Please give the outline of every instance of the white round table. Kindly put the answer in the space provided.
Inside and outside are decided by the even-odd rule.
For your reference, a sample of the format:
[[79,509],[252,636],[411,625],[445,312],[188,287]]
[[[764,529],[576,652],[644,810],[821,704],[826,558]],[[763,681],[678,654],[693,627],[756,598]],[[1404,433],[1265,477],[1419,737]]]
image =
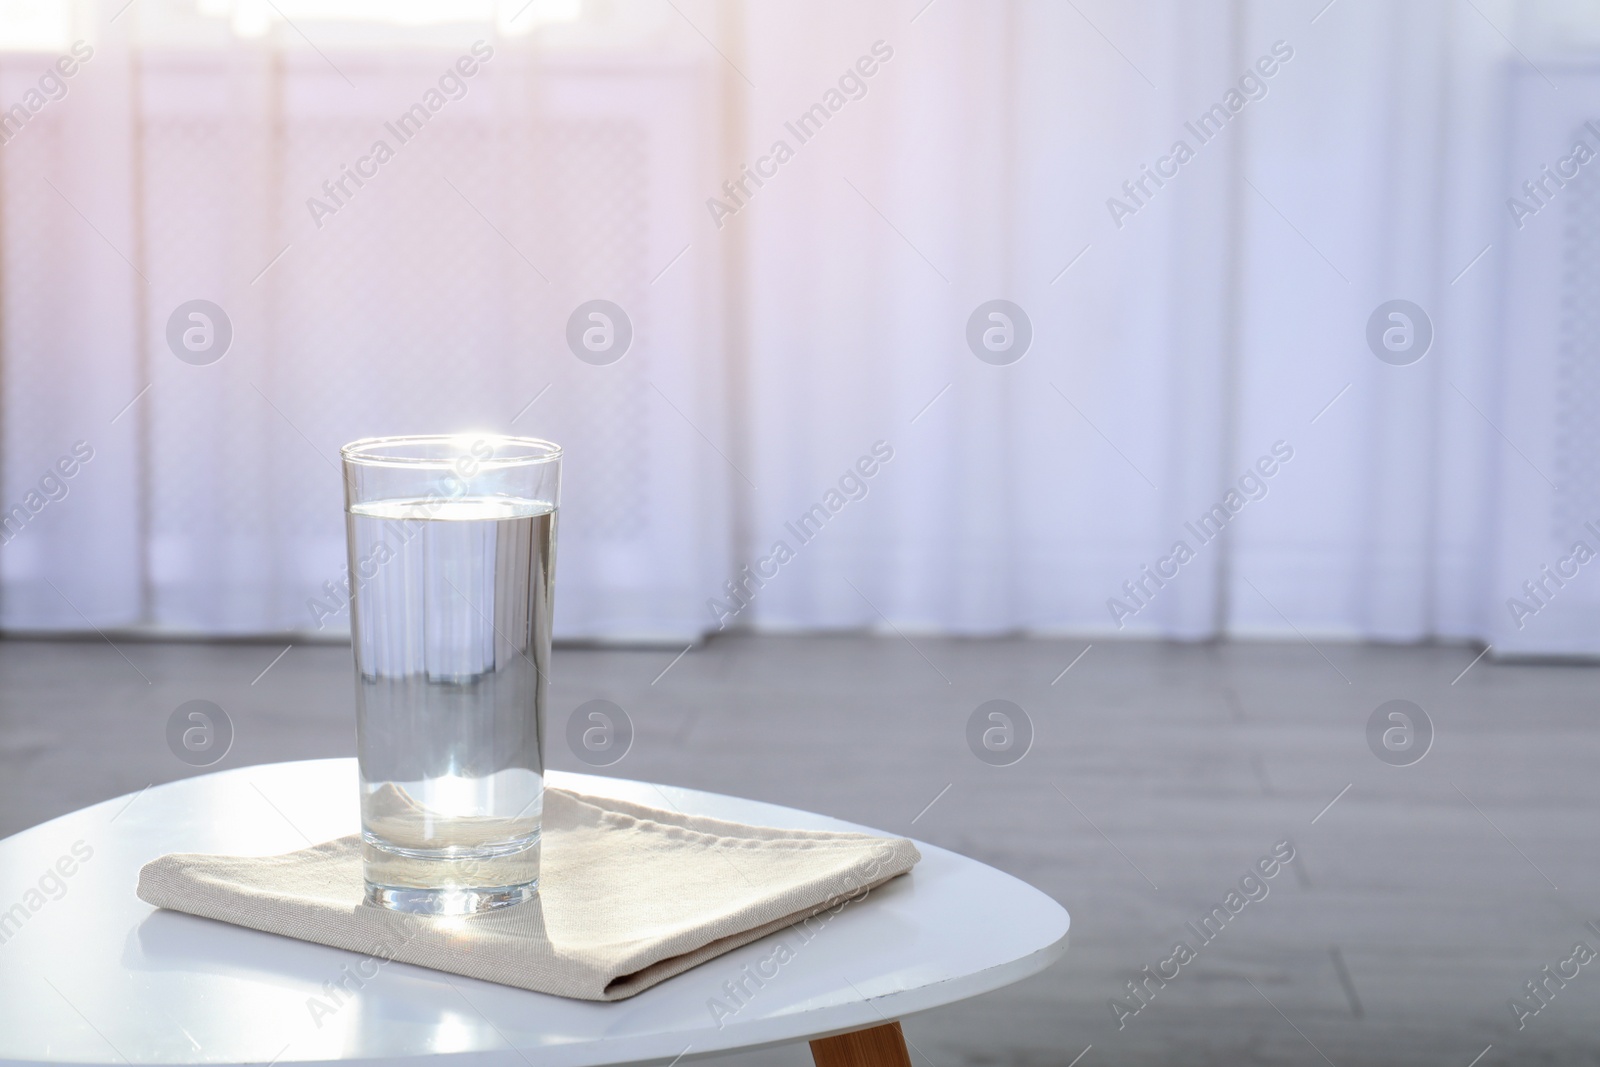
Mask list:
[[[136,874],[144,862],[171,851],[265,855],[287,852],[358,830],[355,760],[335,759],[238,768],[158,786],[83,809],[0,841],[0,1064],[257,1064],[338,1061],[396,1064],[427,1056],[448,1067],[526,1063],[560,1067],[689,1061],[703,1054],[810,1039],[818,1064],[905,1063],[896,1018],[994,990],[1041,971],[1065,952],[1069,914],[1050,897],[982,863],[918,841],[923,858],[911,874],[876,890],[862,906],[848,908],[734,1016],[717,1021],[707,1007],[726,980],[771,951],[763,940],[747,945],[622,1002],[600,1003],[562,999],[398,963],[387,963],[332,1015],[310,1011],[361,957],[352,953],[153,908],[135,897]],[[853,824],[784,807],[697,791],[597,776],[551,772],[551,785],[662,807],[749,823],[798,828],[867,830]]]

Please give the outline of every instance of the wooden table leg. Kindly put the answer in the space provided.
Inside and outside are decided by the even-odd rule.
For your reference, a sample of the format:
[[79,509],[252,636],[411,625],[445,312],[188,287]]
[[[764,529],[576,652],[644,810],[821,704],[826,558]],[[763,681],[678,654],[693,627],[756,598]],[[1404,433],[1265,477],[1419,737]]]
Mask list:
[[811,1041],[810,1046],[816,1067],[912,1067],[899,1021],[872,1028]]

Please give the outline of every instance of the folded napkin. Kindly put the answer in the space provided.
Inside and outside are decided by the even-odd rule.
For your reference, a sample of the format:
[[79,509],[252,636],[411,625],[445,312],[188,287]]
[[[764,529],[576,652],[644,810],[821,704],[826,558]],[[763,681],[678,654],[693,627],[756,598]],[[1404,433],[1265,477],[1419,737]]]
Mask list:
[[732,949],[831,909],[911,869],[921,857],[910,840],[853,833],[757,827],[546,788],[539,896],[533,901],[463,918],[414,915],[365,904],[359,837],[352,835],[284,855],[257,858],[175,853],[152,860],[140,871],[138,897],[153,905],[330,946],[544,993],[589,1000],[621,1000]]

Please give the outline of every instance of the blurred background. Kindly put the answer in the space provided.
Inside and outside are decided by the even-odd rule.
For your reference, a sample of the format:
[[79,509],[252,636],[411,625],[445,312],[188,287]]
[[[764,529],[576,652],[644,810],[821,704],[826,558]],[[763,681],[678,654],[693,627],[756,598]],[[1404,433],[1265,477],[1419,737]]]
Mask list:
[[[313,604],[344,571],[336,448],[358,436],[477,428],[550,437],[568,448],[558,636],[682,642],[727,625],[790,629],[885,627],[963,634],[1093,632],[1180,638],[1312,634],[1387,641],[1480,641],[1507,655],[1600,653],[1600,581],[1526,594],[1599,516],[1590,330],[1595,183],[1573,155],[1600,89],[1583,50],[1600,41],[1600,17],[1584,3],[1147,3],[802,5],[603,0],[383,4],[344,0],[139,0],[130,4],[8,2],[1,25],[3,332],[4,505],[14,515],[0,559],[0,619],[9,632],[133,629],[188,637],[342,629]],[[730,621],[726,588],[880,440],[895,458]],[[568,315],[596,298],[621,307],[634,334],[623,358],[593,366],[567,350]],[[984,363],[968,348],[967,320],[995,298],[1021,308],[1032,336],[1014,363]],[[226,354],[203,366],[175,359],[167,332],[190,300],[211,301],[232,327]],[[1294,453],[1213,544],[1187,531],[1276,445]],[[1374,358],[1368,320],[1395,299],[1422,311],[1410,363]],[[1144,607],[1124,589],[1183,539],[1195,555]],[[54,495],[38,484],[80,440],[95,456]],[[469,78],[451,73],[475,45],[492,53]],[[431,91],[440,107],[396,126]],[[74,76],[50,76],[81,40]]]
[[[1591,760],[1600,758],[1589,662],[1600,653],[1600,97],[1600,10],[1579,0],[876,0],[870,3],[699,0],[2,0],[0,7],[0,656],[10,694],[0,695],[1,833],[194,769],[170,758],[159,731],[178,701],[205,695],[234,715],[233,764],[353,752],[347,651],[348,614],[338,446],[366,435],[484,430],[546,437],[566,447],[556,592],[557,703],[612,698],[635,717],[635,748],[613,771],[789,802],[938,841],[1031,879],[1073,910],[1074,948],[1050,976],[906,1030],[940,1064],[1110,1062],[1596,1062],[1600,988],[1572,990],[1525,1034],[1506,1002],[1597,915]],[[1192,911],[1285,834],[1302,850],[1288,901],[1128,1038],[1106,1005]],[[1034,758],[1011,769],[980,765],[961,739],[968,713],[997,696],[1031,709]],[[1431,712],[1436,758],[1403,768],[1367,743],[1367,717],[1392,698]]]

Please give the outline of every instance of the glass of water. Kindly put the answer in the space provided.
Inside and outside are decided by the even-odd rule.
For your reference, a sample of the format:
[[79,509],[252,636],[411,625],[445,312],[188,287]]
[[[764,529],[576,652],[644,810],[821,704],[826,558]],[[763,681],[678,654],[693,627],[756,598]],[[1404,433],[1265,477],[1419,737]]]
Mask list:
[[532,900],[538,884],[543,792],[543,742],[561,449],[550,442],[527,438],[470,434],[363,439],[342,448],[355,665],[364,871],[368,902],[398,910],[431,914],[469,914]]

